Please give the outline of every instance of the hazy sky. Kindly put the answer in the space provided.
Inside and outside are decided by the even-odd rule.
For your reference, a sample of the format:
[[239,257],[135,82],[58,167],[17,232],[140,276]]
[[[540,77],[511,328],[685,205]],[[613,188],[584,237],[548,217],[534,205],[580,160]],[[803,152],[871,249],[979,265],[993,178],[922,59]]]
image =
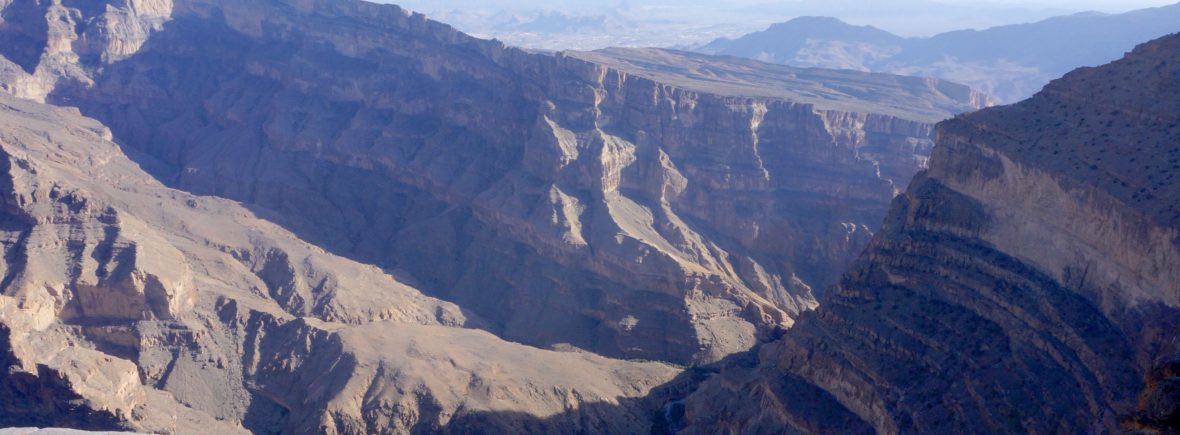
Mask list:
[[580,48],[585,49],[615,45],[630,46],[693,46],[722,36],[732,37],[763,29],[773,23],[807,15],[832,16],[857,25],[872,25],[902,36],[927,36],[946,31],[1031,22],[1055,16],[1087,11],[1115,13],[1176,3],[1180,0],[374,0],[402,5],[481,37],[497,38],[514,45],[548,49]]
[[[1074,9],[1092,9],[1118,11],[1166,5],[1175,3],[1175,0],[1035,0],[1031,1],[1025,0],[935,0],[941,3],[961,5],[995,5],[1010,6],[1014,5]],[[887,0],[882,3],[889,3]]]
[[[930,0],[928,2],[976,8],[1015,7],[1030,9],[1059,9],[1076,11],[1091,10],[1114,12],[1174,4],[1177,0]],[[391,3],[409,6],[430,6],[437,9],[452,7],[471,7],[506,8],[516,6],[523,8],[542,8],[558,10],[592,7],[621,3],[621,1],[601,0],[549,0],[545,1],[523,0],[375,0],[380,3]],[[826,0],[728,0],[700,1],[688,0],[683,2],[696,5],[713,3],[718,10],[734,5],[786,5],[790,4],[821,5],[830,2]],[[875,0],[870,3],[876,5],[908,5],[916,2],[909,0]],[[645,0],[630,0],[631,3],[643,4],[680,3],[675,1]],[[866,0],[863,4],[871,4]]]

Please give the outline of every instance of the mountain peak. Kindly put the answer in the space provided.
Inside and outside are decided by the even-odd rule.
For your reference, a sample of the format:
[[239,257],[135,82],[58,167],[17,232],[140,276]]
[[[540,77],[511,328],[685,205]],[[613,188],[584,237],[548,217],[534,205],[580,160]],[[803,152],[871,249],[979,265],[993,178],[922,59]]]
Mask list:
[[817,38],[837,36],[843,36],[863,38],[874,37],[890,39],[903,39],[891,33],[869,25],[856,25],[850,24],[838,18],[825,16],[802,16],[787,21],[773,24],[765,31],[779,36],[796,35],[811,38]]
[[871,26],[855,26],[833,17],[813,16],[803,16],[784,22],[771,25],[768,29],[743,36],[736,39],[718,39],[701,48],[701,52],[745,57],[763,61],[807,67],[818,67],[867,71],[868,65],[880,58],[893,55],[906,40],[901,37]]
[[839,25],[852,27],[853,26],[836,17],[822,16],[800,16],[784,22],[776,23],[771,25],[771,28],[807,25]]
[[978,30],[973,29],[950,31],[929,37],[903,38],[869,26],[854,26],[828,17],[802,17],[733,39],[717,40],[701,48],[701,52],[731,55],[796,66],[858,69],[868,71],[928,76],[965,84],[1005,102],[1014,102],[1030,96],[1051,80],[1077,67],[1098,65],[1115,59],[1136,44],[1180,30],[1180,3],[1171,5],[1132,11],[1119,14],[1083,13],[1054,17],[1031,23],[1009,24]]

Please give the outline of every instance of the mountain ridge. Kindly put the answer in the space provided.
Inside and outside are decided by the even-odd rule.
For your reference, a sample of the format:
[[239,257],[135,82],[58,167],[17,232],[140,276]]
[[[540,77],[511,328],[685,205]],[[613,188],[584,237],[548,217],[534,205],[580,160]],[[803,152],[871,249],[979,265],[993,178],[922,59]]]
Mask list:
[[[0,382],[0,406],[35,421],[12,424],[113,426],[144,431],[266,431],[343,433],[487,430],[561,432],[638,432],[648,427],[664,393],[697,372],[669,364],[705,364],[766,341],[814,306],[813,288],[833,279],[870,236],[899,185],[925,164],[931,142],[933,109],[949,115],[978,106],[965,87],[928,80],[847,80],[847,103],[877,92],[936,102],[921,112],[858,112],[783,99],[687,89],[570,56],[533,54],[476,38],[392,6],[329,0],[109,0],[100,5],[13,0],[1,12],[45,19],[45,27],[0,23],[0,82],[11,97],[0,98],[7,162],[2,241],[5,278],[0,290],[5,357],[20,374]],[[10,62],[6,56],[41,50],[36,64]],[[17,399],[29,395],[67,400],[28,404]]]
[[1180,4],[1114,14],[1081,13],[1051,18],[1035,22],[947,32],[928,37],[903,38],[877,30],[866,36],[869,27],[852,25],[839,21],[806,19],[778,24],[763,32],[757,32],[732,40],[719,39],[698,49],[704,53],[726,54],[800,66],[823,66],[936,77],[966,84],[1006,102],[1014,102],[1030,96],[1051,80],[1077,67],[1094,66],[1114,60],[1142,41],[1157,38],[1180,30],[1174,23],[1180,20]]
[[[1180,398],[1176,393],[1180,298],[1175,196],[1179,190],[1173,165],[1179,161],[1176,96],[1180,96],[1180,35],[1173,34],[1141,45],[1118,61],[1100,67],[1079,69],[1052,83],[1030,100],[959,116],[939,124],[939,141],[930,164],[895,201],[885,225],[819,309],[802,317],[780,340],[764,346],[754,362],[728,365],[683,401],[685,433],[763,431],[780,426],[798,431],[953,432],[1065,432],[1176,431]],[[792,406],[794,392],[816,387],[826,406]],[[840,426],[824,425],[830,415],[857,415]]]
[[[842,164],[869,195],[817,185],[808,190],[865,198],[851,213],[873,212],[895,189],[873,168],[879,160],[893,178],[905,179],[921,165],[928,128],[900,128],[895,135],[888,123],[864,124],[863,115],[817,114],[811,107],[681,90],[574,58],[536,55],[465,36],[452,28],[392,7],[333,2],[256,2],[242,6],[212,2],[184,2],[171,25],[191,38],[162,33],[148,41],[166,48],[106,67],[96,86],[60,87],[52,96],[104,119],[133,148],[155,155],[174,167],[164,178],[189,190],[231,197],[282,211],[310,239],[371,261],[396,255],[405,261],[383,265],[405,269],[426,285],[447,290],[442,297],[464,299],[518,340],[540,345],[561,344],[560,337],[536,337],[535,314],[553,311],[546,308],[508,308],[482,296],[475,277],[500,276],[505,284],[523,279],[506,262],[485,263],[503,269],[461,277],[463,252],[446,253],[429,262],[408,251],[410,244],[435,243],[411,234],[399,239],[397,233],[425,218],[396,212],[385,228],[366,218],[379,209],[393,212],[399,205],[345,192],[355,176],[407,199],[444,210],[449,202],[462,204],[453,216],[433,221],[432,233],[457,235],[444,246],[490,248],[508,242],[544,252],[564,265],[587,269],[591,277],[646,277],[641,298],[664,298],[700,285],[738,297],[738,307],[721,296],[722,311],[703,313],[698,318],[715,318],[754,325],[733,337],[721,335],[698,356],[660,356],[682,362],[717,358],[713,345],[729,351],[745,348],[811,304],[810,288],[825,276],[800,278],[776,268],[804,269],[778,259],[775,266],[742,254],[735,265],[688,220],[697,219],[732,239],[732,249],[768,250],[758,228],[739,228],[730,211],[709,212],[708,200],[734,176],[734,186],[757,195],[785,182],[766,166],[783,160],[767,158],[751,145],[737,155],[694,141],[681,129],[718,129],[701,139],[734,143],[750,143],[750,120],[699,118],[698,110],[738,111],[738,118],[760,116],[765,104],[771,119],[796,117],[818,129],[806,165]],[[603,311],[572,300],[561,302],[574,318],[593,323],[573,345],[626,354],[638,346],[594,342],[626,336],[629,318],[599,319]],[[833,270],[854,247],[844,227],[827,220],[792,225],[817,225],[834,239],[812,254],[818,270]],[[393,25],[393,34],[358,39],[329,17],[359,14],[368,26]],[[272,171],[290,163],[307,170],[349,175],[328,179],[336,185],[318,186],[305,180],[325,175],[292,176]],[[235,67],[218,70],[174,68],[191,60],[171,53],[197,53]],[[224,91],[205,93],[214,83],[267,83],[247,98]],[[329,78],[313,70],[288,68],[287,61],[315,64],[322,59],[339,59]],[[193,43],[204,31],[236,36],[215,47]],[[375,151],[350,147],[355,138],[384,137]],[[344,221],[308,212],[318,207],[347,209]],[[635,274],[632,254],[664,272]],[[177,135],[200,127],[156,128],[193,122],[208,129],[202,137]],[[228,138],[261,144],[256,152],[228,147]],[[389,115],[402,124],[375,128],[366,120]],[[571,290],[570,298],[598,298],[599,288]],[[316,115],[328,111],[360,115],[355,122]],[[389,53],[381,38],[408,47],[404,53]],[[615,111],[643,111],[648,118],[623,119]],[[488,239],[472,245],[469,221]],[[792,122],[758,124],[760,129],[796,128]],[[630,163],[638,158],[662,162],[643,170]],[[403,100],[369,98],[399,91],[411,97]],[[646,334],[644,316],[662,319],[664,314],[633,314]],[[527,305],[546,298],[520,296],[511,303]],[[676,139],[701,150],[692,160]],[[383,82],[356,74],[353,67],[387,79]],[[252,132],[244,119],[266,126],[260,134]],[[613,278],[596,286],[628,288]],[[144,76],[146,68],[159,68],[169,75]],[[668,350],[642,350],[634,356],[661,355]],[[672,210],[677,197],[695,204]],[[261,105],[246,111],[221,104]],[[304,43],[309,37],[329,43],[324,47]],[[369,94],[352,91],[359,83],[370,88]],[[962,108],[978,104],[963,94]],[[367,55],[385,61],[349,61]],[[220,29],[221,14],[234,34]],[[621,242],[610,241],[618,230],[626,235]],[[290,51],[275,58],[271,46]],[[272,170],[260,173],[241,161]],[[557,267],[547,260],[533,270]],[[452,106],[436,106],[432,101],[454,101]],[[417,56],[402,66],[391,61]],[[224,74],[239,70],[251,72],[233,77]],[[128,96],[140,95],[140,101],[129,105]],[[656,101],[639,96],[655,91]],[[154,64],[134,66],[138,58]],[[251,119],[248,113],[270,113]],[[315,116],[319,124],[303,124]]]

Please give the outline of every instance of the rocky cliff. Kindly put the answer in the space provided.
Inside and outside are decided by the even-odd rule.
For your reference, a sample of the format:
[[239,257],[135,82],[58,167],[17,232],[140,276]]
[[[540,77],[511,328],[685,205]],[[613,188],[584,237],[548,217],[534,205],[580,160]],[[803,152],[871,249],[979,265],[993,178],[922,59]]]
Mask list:
[[[814,306],[816,291],[832,283],[870,237],[895,192],[925,163],[934,121],[979,106],[980,98],[965,87],[937,81],[868,74],[782,68],[775,75],[798,75],[788,92],[757,82],[770,74],[746,64],[733,73],[688,83],[650,70],[625,68],[580,54],[538,55],[476,39],[398,8],[351,1],[142,1],[83,8],[68,2],[14,2],[6,9],[34,16],[45,9],[69,22],[53,32],[59,52],[44,51],[36,68],[9,67],[15,94],[76,107],[109,125],[121,144],[159,162],[148,169],[174,188],[238,200],[273,211],[278,223],[331,252],[411,276],[418,287],[481,315],[489,331],[514,341],[542,346],[571,345],[609,356],[691,362],[710,361],[746,348]],[[6,26],[8,57],[34,59],[41,42],[22,20]],[[698,58],[702,70],[725,62]],[[97,57],[83,55],[94,46],[105,47]]]
[[452,304],[428,297],[384,271],[324,252],[265,219],[265,214],[226,200],[197,196],[163,187],[123,154],[106,127],[71,110],[0,96],[0,146],[4,171],[0,239],[4,290],[0,299],[0,355],[7,370],[0,387],[0,426],[56,426],[192,433],[219,432],[355,433],[437,431],[454,421],[507,432],[522,430],[512,415],[555,416],[532,431],[633,431],[646,429],[648,410],[632,400],[671,378],[677,370],[664,364],[617,362],[586,353],[546,351],[507,342],[475,328],[484,322]]
[[1025,102],[957,117],[939,125],[939,139],[929,166],[894,203],[883,228],[818,311],[803,315],[781,341],[765,346],[754,361],[726,368],[682,402],[671,405],[672,424],[688,433],[756,433],[780,427],[806,432],[944,433],[949,432],[1111,433],[1127,430],[1180,431],[1180,398],[1176,368],[1180,355],[1180,145],[1180,34],[1142,45],[1111,65],[1074,71]]
[[[410,432],[646,432],[655,408],[653,388],[672,381],[678,370],[664,363],[613,359],[648,359],[687,364],[714,361],[791,326],[868,240],[900,185],[926,164],[934,121],[978,106],[980,98],[966,87],[933,80],[743,64],[670,52],[533,54],[474,38],[392,6],[329,0],[0,0],[0,85],[9,95],[0,96],[0,248],[0,356],[8,370],[0,385],[0,425],[61,426],[165,432],[405,433]],[[660,62],[689,62],[691,70],[662,68]]]

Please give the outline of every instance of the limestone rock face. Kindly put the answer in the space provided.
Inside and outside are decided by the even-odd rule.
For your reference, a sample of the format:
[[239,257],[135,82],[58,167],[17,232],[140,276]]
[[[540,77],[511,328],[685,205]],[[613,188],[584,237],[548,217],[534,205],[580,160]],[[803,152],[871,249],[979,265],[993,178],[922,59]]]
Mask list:
[[[354,1],[302,0],[47,1],[13,0],[0,3],[0,173],[0,353],[7,371],[0,388],[2,425],[192,433],[649,432],[658,404],[655,388],[673,382],[678,369],[661,361],[689,364],[717,360],[777,333],[816,305],[816,296],[869,239],[900,185],[926,164],[934,122],[983,101],[967,87],[932,80],[742,64],[663,51],[532,54],[468,36],[395,7]],[[667,71],[660,62],[691,64],[692,69]]]
[[[1177,429],[1180,215],[1177,208],[1178,37],[1147,44],[1112,66],[1075,72],[1025,103],[943,122],[929,167],[895,200],[901,185],[928,163],[936,121],[987,101],[966,87],[939,81],[850,72],[795,69],[660,50],[534,54],[473,38],[393,6],[330,0],[0,1],[0,301],[0,425],[176,432],[395,433],[446,432],[641,433],[655,428],[690,432],[1088,432]],[[691,394],[659,411],[660,400],[682,386],[673,365],[610,358],[650,359],[690,364],[717,360],[779,335],[755,354],[735,356]],[[820,289],[841,279],[816,312]],[[872,239],[850,272],[838,277]]]
[[239,203],[176,191],[163,186],[124,155],[106,127],[71,110],[0,95],[1,238],[3,289],[0,293],[0,365],[6,370],[0,381],[0,426],[76,427],[89,429],[179,433],[285,432],[290,433],[376,433],[454,430],[475,426],[495,431],[632,432],[647,430],[651,408],[638,398],[671,379],[677,370],[664,364],[617,361],[586,353],[546,351],[504,341],[484,331],[470,329],[487,323],[452,304],[429,297],[388,272],[330,254],[304,241]]
[[0,87],[6,92],[25,98],[41,101],[61,82],[92,83],[89,68],[100,67],[125,58],[139,51],[153,31],[159,31],[172,12],[172,0],[7,0],[0,3],[0,54]]
[[[106,11],[144,11],[118,44],[100,44],[102,56],[71,63],[85,79],[59,81],[46,91],[48,101],[76,107],[109,125],[120,142],[153,162],[149,170],[174,188],[238,200],[271,211],[276,222],[309,241],[348,258],[402,272],[427,293],[455,303],[486,320],[485,329],[510,340],[543,347],[570,345],[608,356],[691,363],[711,361],[748,348],[816,306],[816,292],[831,284],[869,238],[899,187],[924,165],[932,143],[933,122],[978,107],[985,100],[966,87],[939,81],[851,72],[794,69],[755,63],[731,65],[717,59],[672,52],[533,54],[471,37],[396,7],[349,1],[250,1],[186,0],[170,3],[170,17],[157,25],[166,5],[109,4]],[[252,251],[247,261],[275,290],[277,299],[310,310],[312,301],[282,279],[285,258]],[[89,9],[63,6],[86,22],[98,22]],[[651,65],[690,63],[694,69],[669,72]],[[147,41],[139,45],[134,29],[146,29]],[[727,71],[706,81],[699,71]]]
[[894,203],[882,230],[819,310],[802,317],[781,340],[763,347],[755,363],[727,368],[677,405],[684,417],[671,423],[688,433],[755,432],[780,425],[802,432],[1062,432],[1177,431],[1176,345],[1180,327],[1180,201],[1180,36],[1174,35],[1142,45],[1123,59],[1105,66],[1078,70],[1052,83],[1033,98],[1012,106],[988,109],[942,123],[931,164]]

